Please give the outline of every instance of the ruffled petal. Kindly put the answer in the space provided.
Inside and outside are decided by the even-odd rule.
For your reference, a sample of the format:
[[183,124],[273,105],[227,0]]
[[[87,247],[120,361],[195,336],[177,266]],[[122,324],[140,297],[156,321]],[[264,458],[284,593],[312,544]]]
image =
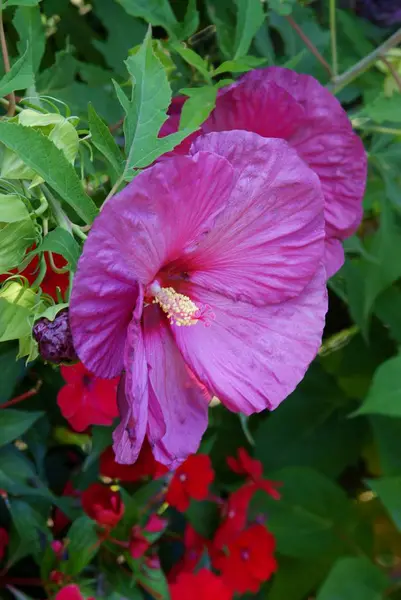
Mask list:
[[149,377],[152,393],[149,399],[152,418],[149,422],[148,431],[148,438],[153,448],[153,452],[156,460],[165,464],[176,466],[190,454],[196,452],[199,446],[201,438],[207,426],[208,418],[208,403],[211,397],[185,364],[172,336],[170,326],[158,306],[149,306],[144,309],[143,320],[144,335],[147,361],[149,368]]
[[172,327],[173,334],[184,359],[202,383],[230,409],[249,415],[267,408],[271,410],[277,407],[295,388],[302,379],[310,363],[316,355],[321,342],[327,307],[326,274],[322,266],[300,296],[278,305],[256,307],[246,303],[234,301],[191,284],[182,285],[180,291],[195,301],[209,303],[215,315],[215,320],[207,327],[200,323],[189,327]]
[[123,464],[133,464],[137,459],[143,444],[148,422],[148,402],[149,398],[148,381],[148,366],[146,361],[144,341],[140,321],[141,311],[137,308],[137,312],[129,326],[124,358],[126,371],[121,379],[118,392],[117,401],[121,420],[113,434],[114,443],[113,447],[117,462]]
[[333,237],[326,239],[325,250],[325,262],[327,274],[328,278],[335,274],[341,268],[344,263],[344,252],[343,247],[340,241]]
[[182,256],[183,270],[188,273],[191,281],[206,288],[222,293],[236,300],[243,300],[258,305],[280,302],[299,294],[311,279],[322,259],[324,251],[324,225],[323,208],[324,202],[318,177],[283,140],[265,138],[247,131],[233,131],[221,133],[212,133],[197,139],[191,151],[206,150],[225,157],[234,168],[235,186],[227,207],[216,219],[214,226],[193,251]]
[[[249,72],[237,82],[220,92],[215,111],[203,126],[204,131],[245,128],[267,137],[279,137],[287,140],[320,178],[325,198],[325,216],[327,227],[326,236],[343,239],[353,233],[357,228],[362,216],[362,200],[365,188],[367,168],[366,154],[362,142],[354,132],[346,112],[336,98],[315,79],[281,67],[269,67]],[[276,88],[281,89],[281,100]],[[292,96],[292,102],[286,95]]]

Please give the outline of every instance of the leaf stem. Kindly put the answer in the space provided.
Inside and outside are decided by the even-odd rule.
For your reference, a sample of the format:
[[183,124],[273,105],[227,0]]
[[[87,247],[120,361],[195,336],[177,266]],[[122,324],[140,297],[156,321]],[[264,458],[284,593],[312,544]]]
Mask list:
[[[7,43],[5,35],[3,19],[3,6],[2,0],[0,0],[0,43],[3,59],[5,73],[8,73],[10,70],[10,63],[8,51]],[[11,117],[14,116],[16,109],[16,102],[15,93],[11,92],[7,97],[9,102],[7,116]]]
[[122,183],[124,181],[125,171],[124,172],[116,181],[112,187],[110,191],[106,197],[102,205],[100,210],[101,210],[107,201],[115,194]]
[[336,21],[336,0],[330,0],[330,24],[331,44],[332,66],[333,76],[336,77],[338,76],[338,67],[337,44]]
[[328,63],[321,54],[317,48],[291,16],[285,16],[286,19],[290,25],[299,36],[311,52],[316,58],[323,66],[326,70],[331,78],[333,77],[333,73],[332,69]]
[[371,65],[382,57],[382,55],[386,55],[389,50],[401,42],[401,27],[392,35],[385,42],[354,65],[349,69],[339,76],[334,78],[333,83],[327,87],[335,92],[339,91],[367,70]]

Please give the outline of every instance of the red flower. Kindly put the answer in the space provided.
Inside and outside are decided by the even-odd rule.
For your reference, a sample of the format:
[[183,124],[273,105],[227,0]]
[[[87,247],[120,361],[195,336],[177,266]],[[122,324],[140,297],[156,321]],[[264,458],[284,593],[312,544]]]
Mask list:
[[222,579],[207,569],[202,569],[195,574],[189,573],[183,573],[178,577],[177,582],[170,585],[171,600],[232,600],[232,593],[226,586]]
[[[46,268],[47,266],[46,274],[40,286],[43,292],[51,296],[55,300],[57,300],[56,288],[59,287],[64,299],[69,283],[69,272],[59,274],[53,271],[49,262],[48,254],[46,251],[45,256]],[[19,274],[26,278],[31,286],[37,277],[39,268],[39,256],[35,255],[29,265]],[[62,256],[53,254],[53,258],[55,263],[58,268],[62,268],[67,265],[67,261]],[[0,283],[6,280],[11,275],[3,274],[0,277]],[[18,274],[17,269],[12,269],[10,273],[13,274]],[[57,258],[57,265],[56,262],[56,256]]]
[[157,515],[153,514],[150,517],[147,524],[143,529],[137,525],[132,528],[129,546],[129,550],[132,558],[137,559],[143,556],[153,542],[164,529],[168,522]]
[[134,465],[123,465],[116,462],[114,452],[111,446],[106,449],[102,454],[100,458],[100,471],[101,475],[113,479],[117,479],[124,482],[135,482],[145,477],[149,476],[153,478],[158,478],[169,470],[165,466],[159,463],[154,459],[149,442],[145,440],[137,460]]
[[124,513],[124,505],[118,492],[113,492],[110,488],[99,483],[94,483],[82,493],[82,506],[87,515],[98,523],[98,524],[111,529],[115,527],[122,517]]
[[189,506],[191,498],[198,500],[203,500],[207,497],[210,485],[214,478],[214,472],[212,468],[210,458],[206,455],[191,455],[183,464],[178,467],[173,476],[166,495],[166,502],[173,506],[183,513]]
[[268,532],[264,526],[256,524],[243,531],[228,547],[228,554],[221,555],[218,566],[221,572],[222,577],[228,587],[234,591],[242,594],[249,591],[255,593],[259,590],[261,583],[268,580],[277,568],[277,564],[273,554],[275,547],[275,541],[273,536]]
[[[78,587],[73,584],[69,584],[60,590],[56,595],[54,600],[84,600],[84,599]],[[95,600],[91,598],[87,600]]]
[[224,511],[224,520],[216,532],[214,538],[211,553],[213,557],[213,550],[219,551],[229,544],[245,527],[247,522],[249,505],[256,490],[253,484],[243,486],[231,494],[228,499]]
[[118,378],[105,380],[96,377],[81,363],[70,366],[61,366],[61,373],[67,384],[58,391],[57,402],[63,415],[75,431],[81,432],[85,430],[91,425],[111,425],[118,414],[116,398],[117,392]]
[[168,574],[168,578],[171,582],[175,581],[178,575],[183,572],[187,572],[191,573],[194,572],[200,560],[205,549],[209,546],[209,541],[196,532],[191,525],[187,523],[184,535],[184,547],[185,549],[183,557],[173,567]]
[[236,473],[241,475],[245,475],[252,481],[258,484],[256,489],[262,489],[270,496],[277,500],[280,499],[280,495],[276,488],[282,485],[278,482],[275,482],[263,479],[263,467],[261,462],[255,459],[252,459],[248,453],[244,448],[239,448],[238,453],[238,458],[230,457],[227,458],[227,463],[231,470]]
[[8,544],[9,544],[9,535],[6,529],[2,527],[0,527],[0,561],[4,558]]

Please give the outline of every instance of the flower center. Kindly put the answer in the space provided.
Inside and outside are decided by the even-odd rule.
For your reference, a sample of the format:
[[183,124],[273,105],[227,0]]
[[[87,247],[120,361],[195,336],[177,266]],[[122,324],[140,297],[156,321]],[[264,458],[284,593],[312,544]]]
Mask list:
[[156,280],[150,286],[150,291],[154,298],[153,303],[159,304],[163,311],[166,313],[170,323],[179,326],[188,326],[197,324],[199,320],[204,320],[204,311],[199,308],[188,296],[177,292],[171,287],[161,287]]

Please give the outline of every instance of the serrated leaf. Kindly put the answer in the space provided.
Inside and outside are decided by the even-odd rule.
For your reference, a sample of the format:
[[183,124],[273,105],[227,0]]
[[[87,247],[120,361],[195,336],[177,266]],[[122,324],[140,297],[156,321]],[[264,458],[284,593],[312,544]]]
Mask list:
[[185,103],[182,109],[180,120],[180,130],[196,130],[207,118],[215,107],[217,94],[217,87],[211,86],[205,86],[197,88],[186,88],[179,91],[190,98]]
[[384,592],[388,584],[388,578],[380,569],[364,557],[345,557],[338,560],[334,565],[318,594],[316,600],[381,600]]
[[167,118],[166,112],[171,100],[171,91],[165,71],[161,63],[154,54],[152,48],[151,32],[149,31],[139,51],[134,55],[129,57],[126,62],[127,68],[133,80],[132,97],[129,101],[119,86],[115,84],[116,90],[120,101],[126,113],[124,126],[127,160],[124,173],[129,178],[131,170],[147,166],[164,153],[170,151],[192,132],[185,130],[158,139],[159,130]]
[[68,532],[67,536],[69,540],[68,549],[68,559],[65,563],[65,572],[70,576],[78,575],[91,560],[99,550],[98,537],[96,527],[96,523],[87,516],[81,516],[73,522]]
[[27,49],[24,53],[12,66],[9,72],[2,77],[0,81],[0,98],[16,90],[24,90],[33,84],[34,80],[31,63],[30,62],[30,57]]
[[366,398],[364,402],[354,414],[356,415],[367,414],[378,414],[395,417],[401,417],[401,380],[400,376],[401,370],[401,356],[396,356],[381,364],[374,374],[373,381]]
[[91,139],[94,145],[105,157],[109,162],[117,175],[121,175],[123,168],[123,161],[121,152],[114,139],[108,127],[98,115],[91,104],[88,107],[88,116]]
[[401,93],[395,92],[391,97],[379,96],[375,101],[370,104],[366,105],[363,111],[363,116],[369,117],[374,121],[379,124],[387,121],[397,123],[401,123]]
[[0,122],[0,141],[8,148],[15,152],[22,161],[44,179],[50,187],[54,189],[64,201],[68,203],[83,220],[88,224],[92,223],[98,211],[94,203],[83,189],[80,181],[74,169],[61,150],[56,147],[52,142],[40,133],[31,128],[12,123]]
[[203,76],[206,81],[211,82],[211,76],[210,76],[207,62],[198,54],[189,48],[186,47],[182,44],[177,43],[172,45],[172,49],[180,55],[183,59],[187,63],[195,68]]
[[61,227],[58,227],[48,233],[41,244],[34,252],[35,254],[47,251],[54,252],[63,256],[67,261],[72,271],[75,271],[77,262],[80,254],[80,249],[78,244],[70,233]]
[[256,0],[236,0],[237,4],[237,20],[234,45],[234,59],[236,59],[246,55],[254,37],[261,26],[265,18],[262,1]]
[[45,41],[46,41],[44,28],[42,23],[40,10],[39,6],[21,6],[16,10],[13,23],[18,33],[19,37],[18,49],[20,53],[28,46],[28,60],[35,74],[38,70],[45,50]]
[[39,418],[43,416],[44,412],[30,412],[12,409],[2,409],[0,412],[0,446],[3,446],[13,441],[23,435]]

